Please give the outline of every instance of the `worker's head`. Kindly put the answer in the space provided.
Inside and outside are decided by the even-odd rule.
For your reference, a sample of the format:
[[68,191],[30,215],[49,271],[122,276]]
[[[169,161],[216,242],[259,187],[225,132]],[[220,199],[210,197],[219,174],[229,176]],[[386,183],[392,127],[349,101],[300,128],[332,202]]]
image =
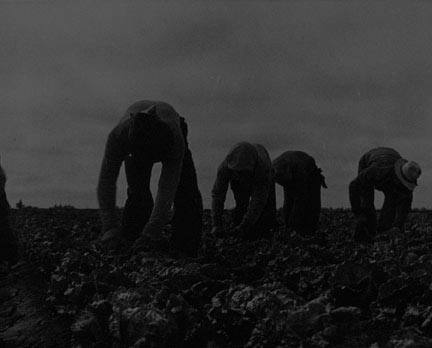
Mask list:
[[418,163],[411,161],[407,161],[402,159],[397,161],[395,165],[395,169],[396,175],[401,183],[412,192],[417,185],[417,181],[421,174],[421,169]]
[[235,145],[231,150],[228,155],[226,159],[228,168],[238,174],[251,175],[253,174],[255,169],[258,157],[257,152],[255,148],[252,144],[246,142],[242,142]]
[[156,107],[154,106],[130,115],[131,119],[129,131],[129,140],[132,154],[144,160],[157,161],[162,159],[170,152],[173,141],[173,135],[168,125],[160,120],[156,112]]

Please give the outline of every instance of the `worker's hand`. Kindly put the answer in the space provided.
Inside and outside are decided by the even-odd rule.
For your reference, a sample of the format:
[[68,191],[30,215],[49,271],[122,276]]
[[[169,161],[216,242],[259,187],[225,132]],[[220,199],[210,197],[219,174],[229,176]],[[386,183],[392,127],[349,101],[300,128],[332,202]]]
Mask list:
[[111,250],[115,249],[121,244],[122,240],[122,232],[120,228],[115,227],[108,230],[104,232],[102,236],[98,239],[98,241],[103,247]]
[[236,226],[235,226],[232,231],[232,234],[236,237],[244,239],[248,239],[250,237],[249,234],[250,228],[244,225],[244,224],[240,224]]
[[141,235],[135,242],[133,248],[134,253],[141,251],[145,249],[156,250],[166,250],[168,247],[168,243],[161,230],[160,229],[149,224],[147,224],[144,229]]
[[163,238],[163,236],[162,229],[159,227],[149,223],[147,223],[144,228],[142,234],[142,235],[147,236],[151,239],[159,239]]
[[148,235],[143,234],[136,240],[133,246],[133,253],[136,253],[144,250],[153,251],[164,251],[168,250],[169,244],[168,246],[168,242],[165,237],[157,238],[153,238]]
[[133,248],[132,247],[133,253],[135,253],[141,251],[146,248],[150,246],[150,243],[148,237],[144,235],[140,235],[140,237],[138,237],[134,243]]
[[368,219],[366,215],[367,214],[360,214],[356,216],[356,219],[358,224],[367,225],[368,221]]
[[222,226],[214,226],[211,231],[211,235],[215,237],[220,238],[224,236],[224,230]]
[[401,233],[401,229],[398,227],[393,227],[389,229],[384,232],[385,233],[389,235],[394,235],[394,236],[399,234]]

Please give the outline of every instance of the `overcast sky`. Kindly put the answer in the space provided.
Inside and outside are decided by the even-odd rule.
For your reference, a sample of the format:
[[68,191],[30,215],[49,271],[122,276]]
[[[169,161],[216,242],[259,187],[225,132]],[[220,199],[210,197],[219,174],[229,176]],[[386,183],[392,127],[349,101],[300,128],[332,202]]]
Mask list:
[[[323,205],[337,207],[348,205],[347,185],[355,175],[359,158],[368,149],[381,145],[394,147],[406,158],[418,161],[423,166],[423,174],[414,199],[414,206],[432,206],[431,186],[432,120],[432,5],[426,2],[413,3],[349,1],[234,2],[52,1],[2,1],[0,5],[0,156],[9,178],[7,191],[11,205],[21,199],[27,204],[46,207],[56,204],[70,204],[80,207],[96,207],[96,184],[106,136],[130,104],[141,99],[163,100],[173,105],[189,122],[190,140],[205,205],[209,206],[211,189],[217,166],[234,143],[244,140],[263,144],[274,157],[287,150],[304,150],[313,156],[326,175],[329,188],[323,192]],[[119,182],[119,206],[124,202],[125,182],[123,172]]]

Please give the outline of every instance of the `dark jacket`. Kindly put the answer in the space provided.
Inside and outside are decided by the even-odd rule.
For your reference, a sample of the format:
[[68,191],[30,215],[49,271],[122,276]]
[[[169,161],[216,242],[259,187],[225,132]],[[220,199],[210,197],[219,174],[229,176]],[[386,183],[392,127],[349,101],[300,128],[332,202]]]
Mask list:
[[321,187],[326,187],[324,179],[321,174],[321,170],[317,166],[313,157],[302,151],[286,151],[275,159],[273,160],[272,164],[275,177],[275,182],[286,188],[295,189],[301,186],[307,186],[308,180],[314,175],[321,175],[322,179]]

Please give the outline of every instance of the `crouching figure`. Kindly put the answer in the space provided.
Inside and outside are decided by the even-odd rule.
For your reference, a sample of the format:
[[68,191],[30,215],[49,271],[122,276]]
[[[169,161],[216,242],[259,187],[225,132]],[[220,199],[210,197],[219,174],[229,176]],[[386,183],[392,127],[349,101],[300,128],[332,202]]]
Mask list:
[[318,227],[321,208],[321,187],[327,188],[324,177],[320,168],[318,168],[313,157],[302,151],[286,151],[273,161],[273,168],[275,175],[275,181],[283,187],[284,195],[283,214],[286,231],[294,230],[302,235],[309,235],[316,231]]
[[18,260],[19,255],[18,252],[18,245],[16,237],[10,225],[10,207],[7,198],[5,190],[6,180],[6,176],[4,171],[0,165],[0,261],[5,261],[11,264],[15,264]]
[[[174,248],[190,256],[195,256],[200,244],[202,229],[202,201],[197,182],[196,172],[187,140],[187,126],[185,121],[168,103],[151,101],[139,101],[130,106],[119,123],[110,133],[107,140],[98,183],[98,200],[100,206],[103,232],[102,241],[113,240],[132,241],[137,240],[135,246],[145,244],[150,240],[160,240],[163,227],[169,222],[171,208],[174,203],[174,214],[171,221],[173,229],[171,244]],[[122,163],[124,161],[128,188],[121,226],[116,215],[116,183]],[[154,202],[150,189],[150,181],[153,164],[158,162],[162,163],[156,198]]]
[[[413,198],[413,191],[417,184],[417,180],[421,174],[421,168],[416,162],[408,161],[402,158],[398,152],[391,148],[379,147],[369,151],[360,158],[358,169],[358,176],[349,184],[349,195],[352,210],[356,217],[357,223],[355,237],[358,240],[370,241],[376,234],[376,233],[392,229],[399,231],[403,231],[405,221],[410,210]],[[374,204],[374,191],[375,189],[384,193],[384,202],[378,222]]]
[[212,212],[213,226],[212,233],[220,236],[224,235],[223,220],[223,213],[227,190],[230,184],[235,200],[235,207],[232,213],[232,221],[234,226],[233,233],[245,239],[252,240],[260,238],[271,238],[276,225],[276,208],[275,187],[270,158],[266,149],[261,145],[242,142],[234,146],[218,168],[217,175],[212,191]]

